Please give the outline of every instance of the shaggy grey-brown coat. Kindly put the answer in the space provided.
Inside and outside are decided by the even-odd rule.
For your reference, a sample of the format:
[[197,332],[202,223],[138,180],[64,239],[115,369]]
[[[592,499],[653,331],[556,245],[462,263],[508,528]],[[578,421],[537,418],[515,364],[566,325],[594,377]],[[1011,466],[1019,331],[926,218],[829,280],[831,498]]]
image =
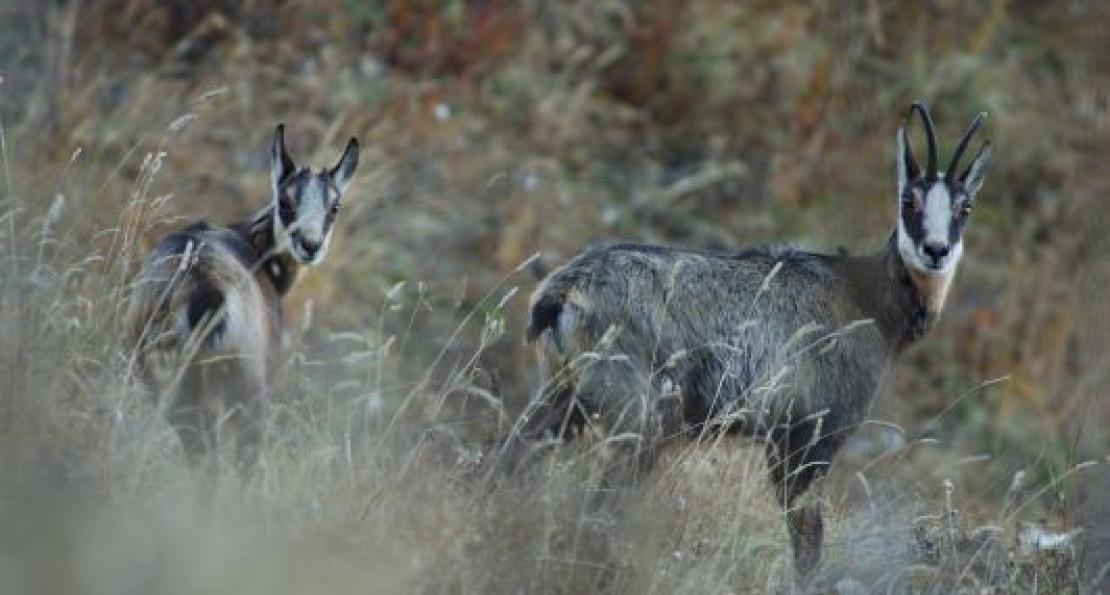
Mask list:
[[900,215],[895,231],[880,251],[861,256],[817,254],[786,246],[762,246],[731,254],[632,244],[609,244],[588,249],[545,279],[533,294],[528,338],[536,340],[546,382],[510,437],[506,452],[516,455],[542,436],[566,437],[585,424],[596,424],[612,435],[638,436],[632,448],[641,465],[650,465],[658,447],[674,436],[727,431],[765,440],[771,480],[786,511],[798,574],[808,577],[818,565],[823,532],[819,502],[800,504],[797,499],[824,474],[839,449],[867,415],[896,355],[930,330],[940,312],[962,250],[962,232],[990,152],[986,144],[959,179],[953,173],[969,137],[980,126],[977,118],[962,140],[946,176],[937,171],[932,122],[923,106],[914,104],[926,125],[930,150],[928,167],[922,172],[905,142],[903,128],[896,137]]

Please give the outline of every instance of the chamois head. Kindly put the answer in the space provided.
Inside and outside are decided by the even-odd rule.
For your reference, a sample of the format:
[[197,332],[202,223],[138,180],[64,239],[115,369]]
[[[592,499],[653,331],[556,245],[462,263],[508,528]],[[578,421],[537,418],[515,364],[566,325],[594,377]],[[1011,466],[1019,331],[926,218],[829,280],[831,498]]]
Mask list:
[[271,177],[273,197],[274,237],[275,251],[288,251],[298,263],[308,265],[319,264],[326,254],[334,220],[340,208],[342,197],[348,187],[358,164],[359,146],[356,138],[351,138],[343,154],[336,165],[330,169],[315,171],[297,166],[284,145],[284,125],[278,125],[275,131],[271,151]]
[[958,173],[959,163],[972,136],[982,124],[986,114],[982,112],[974,119],[957,146],[944,172],[938,170],[937,145],[932,120],[925,106],[915,101],[911,109],[919,115],[925,130],[928,149],[928,161],[924,171],[918,164],[906,139],[905,124],[896,132],[897,189],[901,206],[897,229],[897,243],[900,255],[907,266],[921,274],[932,275],[952,273],[962,254],[962,236],[971,211],[975,195],[981,187],[991,152],[989,141],[984,142],[975,157],[962,173]]

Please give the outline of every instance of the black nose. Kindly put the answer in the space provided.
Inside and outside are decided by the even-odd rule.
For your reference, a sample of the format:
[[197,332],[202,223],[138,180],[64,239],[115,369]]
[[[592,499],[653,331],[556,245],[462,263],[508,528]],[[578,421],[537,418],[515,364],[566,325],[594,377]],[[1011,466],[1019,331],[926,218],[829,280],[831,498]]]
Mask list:
[[949,245],[937,242],[926,242],[923,247],[924,253],[932,259],[934,263],[939,263],[943,258],[947,256],[950,250]]
[[311,256],[315,255],[320,248],[322,243],[317,242],[313,242],[309,240],[302,238],[300,242],[302,248],[307,255]]
[[321,242],[314,242],[304,237],[299,230],[294,230],[291,235],[291,238],[294,243],[300,246],[301,250],[310,258],[314,256],[321,246]]

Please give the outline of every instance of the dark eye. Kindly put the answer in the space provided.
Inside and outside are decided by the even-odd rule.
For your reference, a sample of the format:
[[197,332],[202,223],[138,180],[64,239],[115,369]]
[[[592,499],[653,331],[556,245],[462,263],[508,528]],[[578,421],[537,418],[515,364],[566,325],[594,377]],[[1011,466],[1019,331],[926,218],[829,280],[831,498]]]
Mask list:
[[287,223],[293,220],[294,216],[294,209],[292,205],[289,201],[284,200],[279,203],[279,216],[283,222]]
[[966,218],[971,214],[972,208],[971,204],[968,202],[966,202],[961,205],[959,212],[960,216]]
[[904,212],[908,213],[912,213],[916,211],[916,200],[912,194],[907,194],[902,196],[902,208]]
[[336,204],[333,204],[330,210],[330,214],[334,217],[335,216],[339,213],[340,209],[340,204],[338,203],[334,203]]

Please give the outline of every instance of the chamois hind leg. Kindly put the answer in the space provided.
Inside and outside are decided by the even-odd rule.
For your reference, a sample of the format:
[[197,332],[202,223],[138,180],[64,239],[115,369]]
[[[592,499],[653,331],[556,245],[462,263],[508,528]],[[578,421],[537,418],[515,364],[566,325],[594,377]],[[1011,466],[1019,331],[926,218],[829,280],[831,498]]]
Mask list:
[[610,460],[607,465],[606,482],[627,483],[653,467],[662,441],[681,414],[678,399],[664,399],[658,383],[653,381],[649,367],[633,357],[621,353],[603,354],[581,364],[576,385],[577,398],[601,427],[604,440],[609,441]]
[[537,355],[540,377],[540,389],[519,416],[510,433],[501,446],[501,456],[511,472],[522,470],[535,451],[537,446],[552,440],[559,441],[574,437],[588,421],[588,414],[577,397],[575,369],[564,363],[565,354],[557,343],[548,336],[543,336],[537,344]]
[[166,410],[166,419],[177,435],[182,445],[188,465],[204,496],[210,499],[215,493],[218,475],[217,452],[217,435],[216,431],[217,413],[213,396],[206,393],[206,383],[202,373],[194,368],[185,372],[177,393],[171,397]]
[[532,402],[522,417],[522,422],[517,429],[517,433],[526,441],[537,441],[546,438],[564,439],[576,435],[588,421],[588,415],[582,403],[577,400],[575,387],[572,383],[565,381],[545,381],[540,396]]
[[587,415],[581,403],[577,402],[574,386],[567,379],[554,377],[544,379],[540,393],[531,401],[501,446],[501,455],[511,471],[519,471],[534,452],[535,448],[546,440],[561,440],[572,437],[578,433],[587,421]]
[[657,445],[663,432],[662,416],[657,414],[654,396],[658,391],[642,380],[647,374],[637,372],[632,361],[622,355],[610,356],[591,353],[570,364],[550,372],[541,392],[524,413],[502,451],[514,467],[527,455],[526,447],[546,439],[571,439],[591,423],[599,426],[603,440],[610,441],[607,448],[610,452],[604,473],[604,483],[617,483],[631,472],[631,476],[652,466]]
[[811,579],[820,564],[823,541],[823,523],[819,488],[809,494],[805,493],[823,478],[840,443],[839,437],[818,434],[821,430],[821,424],[816,421],[807,421],[774,430],[767,445],[767,455],[770,477],[777,499],[785,511],[787,526],[791,540],[796,575],[804,583]]
[[225,368],[223,387],[223,402],[226,408],[227,424],[235,440],[235,462],[237,471],[241,479],[246,480],[258,469],[265,432],[266,377],[264,365],[246,360],[224,362]]

